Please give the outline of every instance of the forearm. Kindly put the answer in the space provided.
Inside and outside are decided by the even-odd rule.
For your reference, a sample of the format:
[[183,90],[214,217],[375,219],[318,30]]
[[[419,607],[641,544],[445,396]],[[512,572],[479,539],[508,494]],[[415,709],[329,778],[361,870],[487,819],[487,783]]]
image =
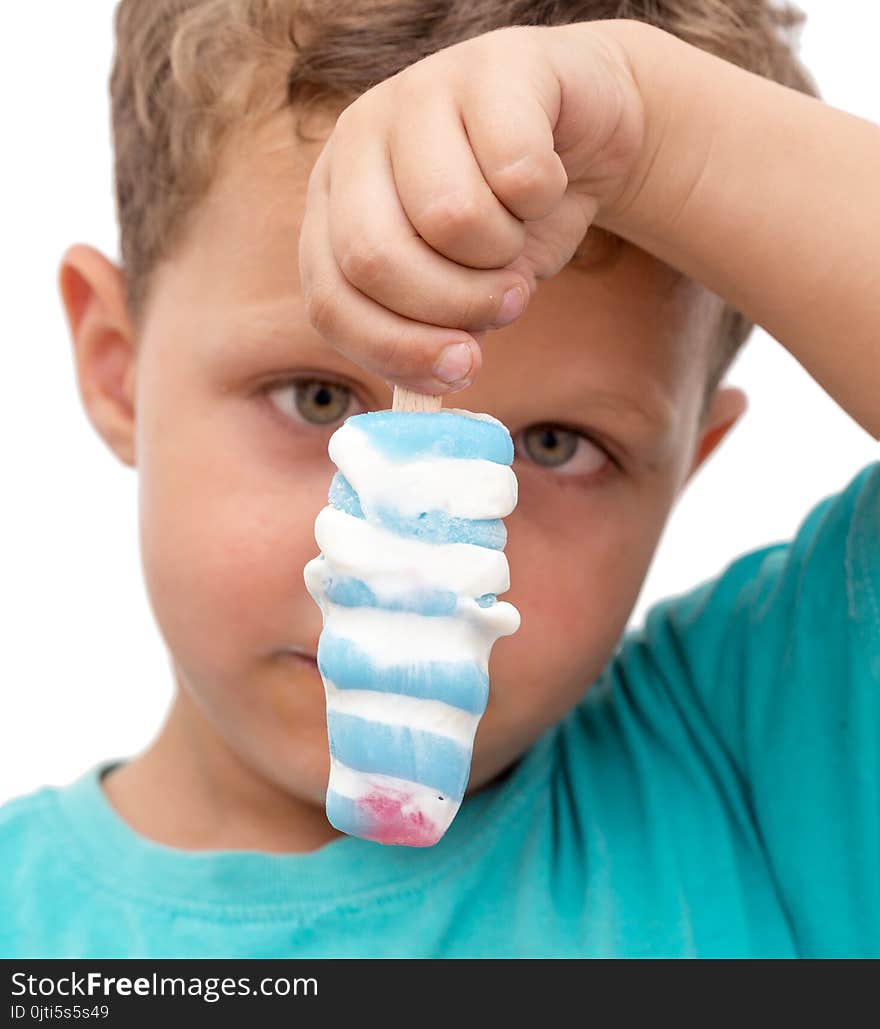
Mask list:
[[770,332],[875,439],[880,432],[880,127],[726,63],[665,33],[629,22],[603,23],[603,27],[622,43],[644,101],[646,134],[637,169],[623,194],[599,213],[595,223],[627,239],[712,289]]

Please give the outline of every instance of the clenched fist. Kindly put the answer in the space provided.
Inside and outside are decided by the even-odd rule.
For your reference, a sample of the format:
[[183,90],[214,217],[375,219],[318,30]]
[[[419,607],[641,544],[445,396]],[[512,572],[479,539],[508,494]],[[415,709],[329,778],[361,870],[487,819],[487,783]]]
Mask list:
[[350,358],[394,384],[429,393],[445,393],[468,386],[480,367],[480,334],[516,320],[540,281],[554,275],[570,260],[596,215],[625,196],[645,140],[644,109],[618,30],[626,22],[602,21],[556,27],[500,29],[437,52],[369,90],[343,111],[311,173],[300,242],[300,274],[310,320],[320,334]]

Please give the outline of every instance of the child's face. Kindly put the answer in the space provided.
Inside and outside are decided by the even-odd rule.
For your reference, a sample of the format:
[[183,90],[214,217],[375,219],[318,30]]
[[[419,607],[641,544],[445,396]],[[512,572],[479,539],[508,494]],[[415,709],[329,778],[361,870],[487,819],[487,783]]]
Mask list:
[[[309,327],[298,287],[297,248],[308,171],[319,147],[292,143],[289,122],[280,120],[229,159],[177,256],[160,268],[137,348],[134,439],[139,477],[143,561],[152,605],[173,658],[177,677],[218,735],[249,766],[296,797],[322,804],[329,769],[322,682],[314,661],[322,616],[304,587],[302,568],[317,552],[312,529],[334,471],[327,454],[328,437],[348,414],[391,406],[390,387],[335,352]],[[698,424],[710,319],[717,316],[716,299],[636,250],[627,247],[617,265],[605,271],[568,269],[542,285],[521,322],[488,336],[477,384],[447,399],[448,405],[489,413],[504,421],[516,441],[520,504],[507,521],[512,589],[504,596],[522,612],[522,628],[492,651],[490,700],[478,732],[470,788],[487,783],[579,699],[610,657],[631,612],[671,505],[712,434]],[[326,385],[295,389],[295,379]]]

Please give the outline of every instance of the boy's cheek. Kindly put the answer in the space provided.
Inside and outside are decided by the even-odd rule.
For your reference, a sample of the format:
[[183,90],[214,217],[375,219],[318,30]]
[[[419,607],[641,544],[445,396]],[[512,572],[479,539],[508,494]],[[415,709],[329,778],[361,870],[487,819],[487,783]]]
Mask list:
[[[585,524],[577,545],[565,546],[542,533],[532,534],[524,523],[517,539],[511,538],[511,590],[502,597],[520,610],[521,626],[516,635],[499,641],[491,659],[492,688],[509,682],[512,704],[552,705],[555,699],[547,696],[547,684],[558,684],[559,702],[565,702],[572,690],[585,689],[604,667],[625,628],[653,551],[653,535],[619,519]],[[538,695],[528,684],[544,683]]]
[[193,481],[176,495],[157,481],[143,493],[141,507],[141,541],[145,576],[157,616],[170,646],[191,652],[211,649],[211,664],[240,663],[249,653],[298,644],[306,647],[320,631],[320,613],[305,591],[301,568],[315,555],[312,504],[302,498],[302,490],[288,486],[284,491],[268,487],[259,492],[212,490]]

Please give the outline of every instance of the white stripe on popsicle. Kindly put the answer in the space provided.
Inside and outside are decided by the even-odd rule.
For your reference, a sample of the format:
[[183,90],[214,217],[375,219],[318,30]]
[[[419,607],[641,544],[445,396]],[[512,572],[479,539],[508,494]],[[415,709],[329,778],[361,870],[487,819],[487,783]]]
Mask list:
[[485,673],[493,639],[471,621],[451,616],[436,616],[366,607],[353,608],[335,604],[324,599],[323,604],[328,628],[337,636],[350,641],[366,653],[376,665],[387,667],[397,665],[418,665],[428,662],[476,662]]
[[471,749],[480,716],[442,702],[398,694],[384,693],[372,690],[338,689],[329,679],[325,679],[328,713],[332,711],[388,725],[401,726],[451,738],[466,748]]
[[468,543],[433,544],[403,537],[381,527],[332,507],[325,507],[318,515],[315,524],[315,536],[321,551],[337,572],[362,579],[377,593],[382,591],[393,596],[400,590],[400,583],[405,582],[410,590],[425,588],[451,591],[459,595],[478,597],[488,593],[503,594],[509,587],[509,566],[503,552]]

